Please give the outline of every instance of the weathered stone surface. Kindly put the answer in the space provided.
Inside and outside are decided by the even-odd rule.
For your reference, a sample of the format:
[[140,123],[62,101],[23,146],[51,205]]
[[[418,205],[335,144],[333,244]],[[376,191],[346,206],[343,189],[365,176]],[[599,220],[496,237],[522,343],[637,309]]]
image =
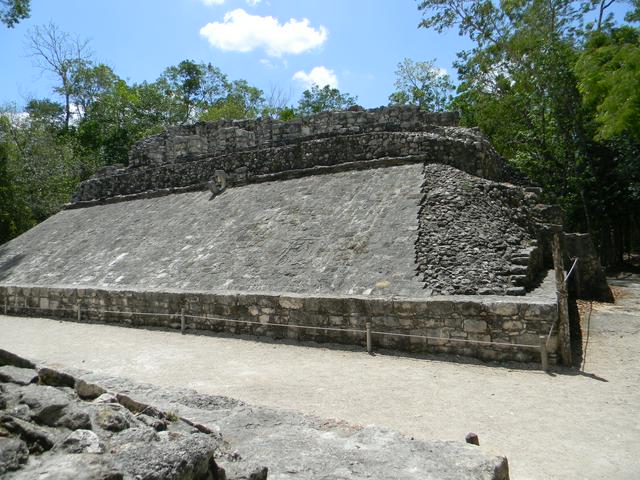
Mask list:
[[77,429],[72,432],[61,442],[54,448],[70,453],[93,453],[98,454],[104,452],[104,446],[101,445],[99,437],[92,430]]
[[19,439],[0,437],[0,476],[7,472],[16,470],[27,461],[29,453],[26,443]]
[[587,300],[594,300],[608,302],[614,302],[613,295],[608,285],[605,274],[589,234],[565,233],[563,239],[566,253],[569,258],[566,267],[567,271],[571,269],[574,258],[578,259],[570,280],[569,284],[573,294],[577,298]]
[[102,201],[135,195],[165,194],[174,191],[207,186],[222,171],[226,179],[225,185],[238,185],[348,169],[368,168],[367,164],[394,164],[428,160],[449,164],[474,174],[496,179],[520,179],[497,154],[478,129],[457,128],[456,114],[447,113],[427,113],[415,107],[392,107],[359,112],[327,112],[284,123],[266,119],[198,124],[171,128],[162,134],[144,139],[131,149],[128,167],[106,169],[80,185],[74,197],[74,202]]
[[21,388],[19,402],[28,406],[32,410],[32,414],[39,422],[53,427],[63,414],[63,410],[71,403],[72,399],[69,394],[60,390],[50,386],[29,385]]
[[[223,436],[229,443],[215,459],[230,479],[249,479],[250,472],[259,474],[264,467],[268,467],[268,478],[338,478],[348,480],[371,478],[461,480],[491,479],[504,480],[509,479],[507,459],[487,455],[481,448],[460,442],[429,442],[417,441],[388,430],[372,427],[365,428],[340,422],[250,405],[231,399],[200,394],[186,389],[173,390],[145,385],[139,387],[123,379],[105,378],[105,387],[113,391],[125,389],[136,399],[177,413],[202,423],[219,425]],[[101,378],[92,375],[93,382]]]
[[55,386],[74,388],[75,384],[74,378],[68,374],[59,371],[52,368],[47,367],[43,367],[38,369],[38,375],[41,383],[46,385]]
[[130,422],[124,412],[124,409],[118,405],[112,404],[108,404],[99,408],[94,411],[94,421],[97,426],[106,430],[116,432],[124,430],[130,427]]
[[0,381],[14,383],[20,385],[27,385],[36,382],[38,379],[38,375],[35,370],[27,368],[21,368],[9,365],[0,366]]
[[60,438],[60,434],[53,429],[37,425],[27,421],[8,414],[4,414],[0,413],[0,426],[10,433],[18,437],[28,445],[29,452],[38,454],[46,451],[52,448]]
[[101,387],[95,384],[87,382],[81,379],[78,379],[75,384],[75,390],[79,397],[86,400],[91,400],[96,399],[107,392]]
[[[476,294],[523,296],[536,286],[546,252],[539,243],[539,226],[554,219],[553,211],[537,205],[539,190],[493,181],[514,179],[508,165],[498,156],[479,131],[447,126],[448,117],[403,108],[362,112],[335,112],[287,124],[265,121],[184,126],[145,140],[133,149],[129,168],[108,168],[79,188],[77,199],[96,199],[95,206],[62,212],[0,248],[0,291],[10,312],[141,326],[156,326],[362,345],[367,321],[375,325],[374,347],[476,356],[488,360],[538,361],[536,350],[488,345],[530,339],[549,330],[556,318],[552,307],[537,313],[528,309],[528,294],[522,302],[496,299],[490,306]],[[200,179],[212,172],[228,180],[214,196],[197,190]],[[441,294],[453,294],[439,305],[426,300]],[[142,192],[146,192],[138,201],[125,196]],[[127,203],[102,202],[115,196]],[[162,196],[175,187],[182,193]],[[87,398],[101,392],[86,392]]]
[[[67,285],[85,287],[168,289],[209,291],[213,289],[235,291],[365,294],[376,296],[411,295],[424,296],[423,285],[415,274],[415,251],[422,165],[407,165],[395,167],[308,177],[229,189],[211,200],[208,193],[196,192],[60,212],[21,236],[0,247],[0,274],[3,284]],[[375,285],[384,279],[390,284],[381,290]]]
[[[351,480],[370,478],[468,480],[475,479],[508,480],[508,467],[505,458],[488,456],[477,447],[469,447],[460,442],[420,442],[389,431],[371,427],[365,428],[267,408],[250,406],[229,398],[203,395],[187,390],[168,390],[146,385],[138,385],[113,377],[103,378],[92,375],[82,379],[114,392],[127,391],[126,396],[141,405],[153,405],[159,411],[170,411],[189,421],[177,420],[168,423],[166,431],[157,432],[140,419],[146,414],[134,416],[120,404],[98,404],[74,398],[73,405],[79,409],[112,409],[129,415],[130,427],[119,432],[106,431],[101,428],[70,430],[58,427],[53,429],[0,414],[0,429],[25,442],[32,454],[29,461],[7,475],[8,480],[56,479],[63,478],[86,479],[207,479],[255,479],[295,477],[300,478],[340,478]],[[55,432],[44,448],[36,448],[33,441],[36,435],[25,432],[43,430]],[[225,442],[218,433],[210,434],[193,426],[220,425]],[[54,387],[33,385],[37,388],[49,389]]]
[[91,417],[87,412],[74,405],[70,405],[65,408],[62,416],[56,421],[56,426],[64,427],[71,430],[84,429],[91,429]]
[[54,480],[63,479],[86,480],[124,480],[126,476],[112,463],[111,458],[99,455],[84,453],[70,453],[69,454],[43,455],[33,458],[25,468],[13,473],[8,480]]
[[494,182],[474,176],[446,165],[430,164],[425,166],[423,190],[424,194],[419,215],[418,239],[416,245],[416,259],[421,277],[428,288],[439,294],[526,294],[526,288],[519,288],[516,293],[512,290],[514,281],[523,281],[528,287],[533,287],[542,269],[542,258],[536,247],[538,236],[538,219],[532,212],[538,198],[528,193],[525,188]]
[[[168,421],[155,418],[145,414],[137,414],[137,419],[146,425],[152,428],[156,431],[162,431],[166,430],[168,425]],[[210,431],[205,433],[211,433]]]
[[99,404],[110,403],[118,403],[118,399],[117,398],[114,394],[110,393],[107,392],[102,394],[96,398],[95,398],[93,403]]
[[[224,471],[217,466],[214,457],[220,443],[220,434],[203,433],[205,428],[199,429],[180,421],[166,422],[141,413],[136,417],[120,403],[97,403],[84,401],[75,395],[69,387],[34,384],[23,386],[0,382],[0,391],[5,402],[0,413],[0,475],[6,474],[8,479],[125,479],[141,478],[163,480],[192,478],[197,479],[224,479]],[[135,400],[128,395],[117,394],[127,400],[127,405],[135,411],[142,407],[149,412],[161,412],[157,408]],[[55,383],[76,384],[75,377],[67,373],[63,375],[45,373]],[[13,414],[19,409],[28,410],[19,418]],[[95,391],[102,387],[85,381]],[[87,411],[93,414],[95,427]],[[158,434],[155,429],[165,430]],[[41,371],[52,371],[44,367]]]
[[17,367],[31,369],[35,369],[36,365],[32,362],[17,355],[7,351],[3,349],[0,349],[0,366],[5,365],[9,365]]

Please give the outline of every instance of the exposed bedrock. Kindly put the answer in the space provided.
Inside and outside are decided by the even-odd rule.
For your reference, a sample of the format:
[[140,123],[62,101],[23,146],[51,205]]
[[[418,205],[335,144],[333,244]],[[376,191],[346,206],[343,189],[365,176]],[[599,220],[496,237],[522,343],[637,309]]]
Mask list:
[[140,478],[160,480],[181,479],[225,479],[225,471],[215,462],[221,457],[225,444],[219,434],[189,420],[132,399],[128,395],[120,393],[107,393],[106,389],[50,368],[26,368],[3,364],[8,358],[0,358],[0,459],[0,476],[11,480],[58,479],[112,480]]
[[[9,480],[56,479],[104,480],[135,479],[158,480],[266,480],[270,478],[296,478],[303,479],[338,478],[349,480],[371,478],[464,480],[468,479],[509,480],[507,458],[487,454],[480,448],[462,442],[418,441],[389,430],[373,426],[365,427],[247,404],[231,398],[199,394],[190,390],[176,390],[136,384],[123,379],[99,376],[79,371],[62,372],[45,367],[23,368],[3,364],[0,349],[0,369],[25,370],[20,377],[30,377],[33,381],[25,386],[10,376],[0,380],[0,476]],[[75,387],[62,386],[54,381],[53,370],[61,377],[73,378]]]
[[128,167],[108,166],[96,176],[80,184],[70,206],[81,206],[93,202],[203,188],[219,170],[225,171],[231,185],[264,181],[265,176],[305,171],[309,174],[322,173],[324,169],[366,168],[368,162],[384,159],[395,164],[433,162],[448,164],[475,175],[501,181],[518,181],[522,180],[495,151],[479,130],[457,127],[457,116],[451,113],[427,113],[413,107],[395,107],[363,111],[328,112],[287,122],[268,119],[202,123],[171,128],[161,134],[144,139],[132,147]]

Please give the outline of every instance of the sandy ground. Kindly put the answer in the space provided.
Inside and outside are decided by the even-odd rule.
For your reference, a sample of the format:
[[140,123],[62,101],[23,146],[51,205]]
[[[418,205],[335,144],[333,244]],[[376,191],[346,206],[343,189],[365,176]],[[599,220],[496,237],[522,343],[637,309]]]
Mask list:
[[612,282],[621,296],[616,305],[595,305],[590,320],[590,334],[583,371],[545,373],[537,370],[478,365],[379,354],[372,357],[363,352],[209,336],[180,335],[176,333],[62,322],[47,319],[0,316],[0,347],[53,364],[81,368],[164,386],[188,386],[204,393],[226,395],[252,403],[290,409],[365,425],[369,424],[390,427],[420,439],[463,440],[467,432],[476,432],[485,451],[509,457],[512,479],[640,479],[640,276]]

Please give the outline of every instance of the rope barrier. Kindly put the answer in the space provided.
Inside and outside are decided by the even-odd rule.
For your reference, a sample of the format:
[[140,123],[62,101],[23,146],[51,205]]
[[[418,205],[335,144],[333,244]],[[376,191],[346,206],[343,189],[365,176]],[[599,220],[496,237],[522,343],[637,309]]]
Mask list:
[[521,344],[501,342],[493,342],[489,341],[473,340],[451,337],[437,337],[422,335],[406,334],[389,332],[373,331],[370,333],[380,335],[395,336],[426,339],[439,340],[444,340],[450,342],[455,342],[479,344],[493,345],[513,347],[517,347],[530,348],[539,350],[541,346],[535,345]]
[[245,320],[231,319],[212,317],[207,317],[188,315],[183,315],[187,318],[203,319],[226,322],[239,323],[255,325],[274,326],[291,328],[308,329],[314,330],[335,331],[355,333],[365,333],[367,330],[350,329],[346,329],[330,327],[307,326],[303,325],[282,324],[278,323],[253,321]]
[[569,271],[569,272],[565,274],[564,280],[565,284],[573,272],[576,265],[577,265],[579,258],[577,257],[575,257],[572,266]]

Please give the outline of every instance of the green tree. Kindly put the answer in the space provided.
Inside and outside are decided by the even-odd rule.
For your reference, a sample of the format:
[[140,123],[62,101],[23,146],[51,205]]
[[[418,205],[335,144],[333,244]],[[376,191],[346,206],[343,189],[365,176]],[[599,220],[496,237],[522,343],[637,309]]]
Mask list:
[[200,116],[200,120],[206,121],[210,121],[222,119],[236,119],[255,118],[265,111],[265,101],[263,91],[250,85],[244,80],[236,80],[227,84],[227,92],[225,97],[216,101],[205,110]]
[[112,91],[119,79],[112,69],[106,65],[102,64],[95,65],[91,62],[81,62],[76,69],[73,70],[71,78],[71,101],[75,104],[79,116],[83,117],[96,101],[100,99],[102,95],[106,94]]
[[296,114],[304,116],[319,113],[324,111],[339,110],[344,110],[356,105],[357,100],[357,96],[352,96],[346,93],[341,93],[337,88],[333,88],[328,85],[321,88],[316,85],[304,91],[296,109]]
[[560,203],[565,211],[569,228],[593,232],[601,247],[601,255],[607,264],[622,260],[622,244],[638,243],[637,200],[634,184],[638,169],[632,160],[638,145],[629,132],[634,120],[632,107],[637,86],[636,60],[628,42],[602,41],[602,35],[608,36],[614,20],[608,11],[613,0],[584,2],[528,0],[484,1],[424,0],[418,5],[423,14],[421,26],[439,31],[454,28],[473,41],[473,48],[458,54],[456,65],[460,82],[453,106],[461,112],[463,124],[479,127],[489,135],[497,149],[545,189],[547,201]]
[[599,139],[610,140],[621,135],[628,135],[636,141],[640,143],[640,33],[638,29],[625,26],[606,33],[599,31],[590,36],[575,66],[575,70],[579,80],[579,88],[587,107],[595,112],[595,119],[598,125],[597,130]]
[[173,97],[182,104],[182,116],[181,123],[193,122],[208,108],[225,97],[230,89],[227,77],[216,67],[209,63],[197,63],[191,60],[184,60],[176,66],[167,67],[160,78],[167,88],[166,94]]
[[146,136],[158,133],[168,126],[178,123],[183,119],[184,110],[175,98],[166,95],[166,85],[163,81],[130,85],[120,78],[106,91],[101,94],[89,107],[77,128],[77,135],[79,143],[86,151],[85,155],[92,156],[96,159],[95,167],[117,163],[127,164],[128,152],[132,144]]
[[28,206],[25,201],[25,196],[20,190],[20,186],[15,180],[9,169],[9,163],[13,148],[11,139],[6,134],[11,126],[12,116],[2,112],[0,115],[0,244],[5,242],[26,230],[35,224]]
[[30,15],[30,0],[0,0],[0,22],[4,23],[8,28],[12,28],[22,20],[28,18]]
[[435,59],[424,62],[417,62],[407,58],[399,63],[395,72],[396,78],[395,84],[396,91],[391,94],[389,98],[391,105],[414,105],[428,111],[442,111],[447,109],[452,97],[454,87],[448,74],[439,69],[435,64]]
[[[66,128],[55,123],[55,115],[51,115],[51,106],[45,102],[30,102],[31,111],[38,114],[25,116],[20,114],[13,108],[4,110],[0,115],[4,120],[0,124],[0,143],[5,161],[6,173],[11,180],[14,194],[19,196],[19,205],[27,205],[30,213],[24,217],[27,224],[31,218],[36,222],[42,221],[59,210],[64,203],[68,202],[77,182],[81,179],[81,167],[76,157],[72,142],[66,134]],[[21,221],[15,225],[25,224]]]

